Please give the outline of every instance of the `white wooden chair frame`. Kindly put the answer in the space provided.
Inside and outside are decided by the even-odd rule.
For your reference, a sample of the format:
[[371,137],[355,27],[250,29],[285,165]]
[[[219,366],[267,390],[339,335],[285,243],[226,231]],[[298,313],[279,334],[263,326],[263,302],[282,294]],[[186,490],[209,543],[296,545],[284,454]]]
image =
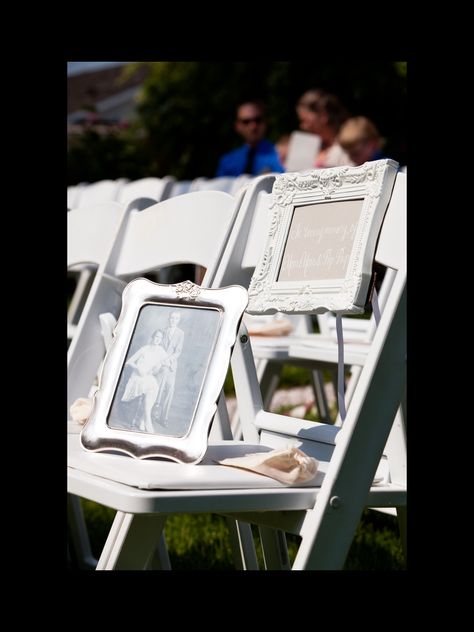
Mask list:
[[[117,317],[120,307],[120,296],[125,283],[123,279],[165,265],[193,260],[208,269],[202,285],[211,282],[235,217],[236,209],[241,199],[235,200],[227,194],[216,192],[200,192],[179,197],[147,210],[147,215],[142,218],[132,202],[127,208],[116,203],[109,203],[109,215],[95,214],[96,219],[110,220],[113,210],[118,217],[115,233],[109,232],[107,253],[102,243],[93,248],[95,241],[81,240],[89,244],[89,252],[84,252],[84,248],[76,248],[78,240],[73,238],[70,253],[70,265],[80,261],[96,261],[100,264],[87,299],[73,340],[68,351],[68,409],[77,398],[88,396],[106,349],[102,334],[108,323],[103,320],[106,315]],[[75,552],[81,567],[88,568],[95,565],[90,549],[81,508],[75,496],[69,498],[69,516]],[[214,437],[230,436],[230,430],[222,432],[215,423]],[[96,236],[93,221],[79,224]],[[221,403],[219,420],[228,425],[224,407]],[[142,227],[149,225],[155,217],[156,234]],[[87,215],[83,208],[73,213]],[[162,554],[167,548],[160,542]],[[72,222],[72,226],[77,226],[77,222]],[[147,244],[142,242],[146,236]]]
[[[99,569],[145,568],[150,562],[167,514],[178,512],[212,512],[225,513],[240,520],[299,534],[303,538],[292,569],[338,569],[342,567],[361,513],[364,506],[397,507],[400,519],[405,517],[406,488],[386,478],[381,484],[372,485],[397,410],[404,395],[406,371],[406,266],[405,255],[406,227],[406,181],[403,174],[398,174],[378,243],[376,259],[397,272],[379,324],[353,394],[343,428],[287,418],[264,411],[249,339],[244,326],[241,329],[232,360],[237,399],[242,420],[245,443],[278,447],[290,441],[320,460],[320,468],[324,477],[319,487],[286,488],[271,479],[257,481],[251,474],[217,465],[194,466],[194,486],[190,485],[186,469],[176,463],[172,470],[166,466],[167,478],[159,490],[140,489],[103,474],[100,469],[114,462],[114,455],[97,455],[92,465],[70,436],[70,466],[68,470],[68,488],[70,492],[116,508],[118,512],[99,562]],[[214,283],[228,283],[229,259],[234,252],[231,238]],[[133,476],[139,471],[140,463],[122,461],[120,466]],[[281,568],[280,552],[276,546],[272,551],[267,550],[269,568],[272,564],[272,556]],[[232,446],[231,442],[225,442],[215,448]]]

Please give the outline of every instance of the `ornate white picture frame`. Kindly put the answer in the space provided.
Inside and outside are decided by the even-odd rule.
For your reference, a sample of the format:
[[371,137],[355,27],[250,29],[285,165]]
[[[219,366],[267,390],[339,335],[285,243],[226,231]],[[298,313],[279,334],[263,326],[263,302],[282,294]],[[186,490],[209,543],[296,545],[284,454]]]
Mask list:
[[343,167],[307,171],[302,173],[289,173],[278,176],[273,186],[272,199],[273,214],[265,250],[256,268],[249,287],[249,304],[246,311],[252,314],[273,313],[277,311],[285,313],[322,313],[329,310],[338,313],[362,313],[367,296],[377,238],[390,198],[399,164],[389,158],[365,163],[358,167]]
[[81,446],[90,451],[119,451],[136,458],[162,457],[183,463],[195,463],[200,461],[206,452],[209,427],[215,412],[228,367],[232,348],[235,342],[240,321],[248,300],[247,291],[241,286],[231,286],[219,289],[202,288],[189,281],[174,285],[161,285],[142,278],[130,282],[123,291],[121,312],[114,331],[114,338],[101,369],[98,389],[94,397],[92,413],[81,433]]

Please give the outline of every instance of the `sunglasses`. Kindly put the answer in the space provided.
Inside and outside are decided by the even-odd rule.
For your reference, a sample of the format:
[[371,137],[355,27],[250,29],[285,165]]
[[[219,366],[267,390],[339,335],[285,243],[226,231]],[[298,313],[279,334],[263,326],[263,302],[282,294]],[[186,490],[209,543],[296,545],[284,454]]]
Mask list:
[[248,125],[252,123],[253,122],[257,124],[258,124],[262,123],[263,119],[261,116],[256,116],[258,117],[249,118],[239,119],[239,123],[246,125]]

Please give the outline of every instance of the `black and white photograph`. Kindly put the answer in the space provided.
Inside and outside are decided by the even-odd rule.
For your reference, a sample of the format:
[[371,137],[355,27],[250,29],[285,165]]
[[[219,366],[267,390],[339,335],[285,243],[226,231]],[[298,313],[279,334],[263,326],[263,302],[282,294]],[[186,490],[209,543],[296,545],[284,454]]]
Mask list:
[[183,437],[190,429],[210,359],[218,334],[221,315],[220,310],[191,306],[156,304],[147,304],[141,308],[118,382],[107,422],[111,428],[147,433]]
[[112,333],[112,340],[104,358],[92,404],[92,411],[80,434],[81,447],[90,451],[118,451],[138,459],[164,458],[183,463],[198,463],[206,452],[210,425],[214,417],[227,372],[240,321],[248,302],[247,289],[237,285],[213,289],[201,287],[189,281],[178,284],[158,284],[144,278],[136,278],[123,288],[121,310]]

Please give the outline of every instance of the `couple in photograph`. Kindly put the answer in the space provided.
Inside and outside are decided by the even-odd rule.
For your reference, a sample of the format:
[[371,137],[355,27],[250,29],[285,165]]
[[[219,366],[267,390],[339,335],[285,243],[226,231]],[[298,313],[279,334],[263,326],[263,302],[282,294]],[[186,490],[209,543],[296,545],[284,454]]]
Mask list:
[[153,433],[155,432],[152,419],[152,410],[156,405],[155,412],[161,426],[167,427],[167,422],[175,385],[178,359],[182,351],[184,336],[183,330],[178,327],[181,314],[177,311],[170,312],[168,325],[164,330],[158,329],[153,332],[149,343],[140,348],[126,363],[133,371],[126,385],[121,401],[126,402],[139,398],[138,407],[132,426],[142,431]]

